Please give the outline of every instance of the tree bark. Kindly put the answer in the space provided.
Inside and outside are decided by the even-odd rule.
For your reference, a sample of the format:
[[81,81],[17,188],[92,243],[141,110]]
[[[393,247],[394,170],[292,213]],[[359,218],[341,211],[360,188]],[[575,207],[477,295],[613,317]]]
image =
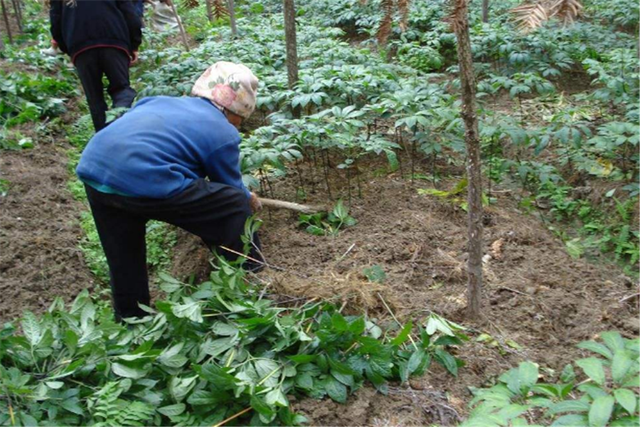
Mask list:
[[1,30],[0,33],[0,52],[4,50],[5,47],[4,42],[3,36]]
[[235,4],[234,0],[227,0],[228,4],[228,9],[229,13],[231,30],[233,39],[237,37],[237,30],[235,14]]
[[476,84],[474,74],[469,29],[467,0],[454,0],[454,11],[452,23],[457,39],[457,49],[460,72],[462,99],[461,115],[465,125],[465,141],[467,152],[466,168],[468,185],[468,273],[467,296],[468,301],[467,314],[468,318],[476,318],[480,315],[481,307],[482,273],[482,219],[483,215],[482,198],[482,188],[480,154],[480,143],[478,131],[478,121],[476,111]]
[[0,0],[0,5],[2,9],[2,12],[5,25],[9,41],[9,43],[13,43],[13,38],[7,11],[6,9],[5,2],[4,0]]
[[178,14],[177,10],[173,1],[169,1],[168,3],[169,3],[172,9],[172,11],[178,23],[179,30],[181,35],[181,38],[187,52],[191,51],[190,50],[185,30],[179,15]]
[[[298,63],[297,50],[296,27],[295,18],[296,16],[294,0],[284,0],[284,16],[285,28],[286,50],[286,58],[288,81],[289,90],[294,88],[299,79],[298,74]],[[299,118],[300,116],[300,108],[295,108],[293,112],[294,117]]]
[[482,0],[482,22],[487,23],[489,18],[489,0]]
[[211,5],[212,0],[205,0],[206,5],[207,15],[209,22],[211,23],[213,22],[213,18],[212,3]]
[[14,14],[16,22],[17,22],[20,33],[24,33],[23,32],[22,13],[21,12],[20,0],[12,0],[12,4],[14,9]]

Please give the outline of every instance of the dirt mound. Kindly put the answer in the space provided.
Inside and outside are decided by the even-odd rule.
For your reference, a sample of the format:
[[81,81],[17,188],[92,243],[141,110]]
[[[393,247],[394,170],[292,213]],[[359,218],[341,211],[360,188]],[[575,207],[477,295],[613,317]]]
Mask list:
[[7,194],[0,198],[0,296],[0,322],[8,321],[21,314],[25,310],[44,311],[57,295],[68,301],[72,299],[83,289],[93,287],[93,278],[86,266],[78,244],[82,234],[79,224],[79,217],[83,207],[81,203],[74,200],[67,188],[68,177],[67,166],[68,160],[63,147],[44,143],[29,151],[3,151],[0,157],[0,179],[6,180],[8,188]]

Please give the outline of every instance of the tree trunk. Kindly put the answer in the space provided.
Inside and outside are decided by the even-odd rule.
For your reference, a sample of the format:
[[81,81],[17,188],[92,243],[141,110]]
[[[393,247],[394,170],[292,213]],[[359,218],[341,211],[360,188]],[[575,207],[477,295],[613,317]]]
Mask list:
[[191,51],[190,50],[185,30],[179,15],[178,14],[177,10],[173,1],[169,1],[169,3],[172,9],[172,11],[178,23],[179,30],[181,35],[181,38],[187,52]]
[[5,25],[9,41],[9,43],[13,43],[13,38],[7,11],[6,9],[5,2],[4,0],[0,0],[0,5],[2,9],[2,12]]
[[0,33],[0,52],[4,50],[5,47],[4,42],[3,36],[1,30]]
[[228,4],[228,8],[230,20],[231,29],[232,33],[232,37],[235,38],[237,37],[237,30],[235,14],[235,4],[234,0],[227,0]]
[[468,282],[467,296],[468,300],[467,312],[468,318],[478,318],[481,308],[482,270],[482,188],[480,154],[480,143],[478,131],[478,121],[476,113],[476,84],[474,75],[469,30],[467,0],[454,0],[454,8],[452,23],[457,39],[457,49],[460,72],[462,99],[461,115],[465,125],[465,140],[467,152],[466,168],[468,184]]
[[205,0],[206,5],[207,15],[209,22],[211,23],[213,22],[213,18],[212,3],[211,5],[212,0]]
[[14,14],[16,22],[17,22],[20,33],[23,33],[22,15],[21,11],[20,0],[12,0],[12,4],[14,9]]
[[[297,50],[296,27],[295,18],[296,16],[294,0],[284,0],[284,16],[285,28],[286,50],[286,59],[288,79],[288,86],[292,90],[298,81],[298,63]],[[295,118],[300,118],[300,108],[295,108],[293,112]]]
[[487,23],[489,18],[489,0],[482,0],[482,22]]

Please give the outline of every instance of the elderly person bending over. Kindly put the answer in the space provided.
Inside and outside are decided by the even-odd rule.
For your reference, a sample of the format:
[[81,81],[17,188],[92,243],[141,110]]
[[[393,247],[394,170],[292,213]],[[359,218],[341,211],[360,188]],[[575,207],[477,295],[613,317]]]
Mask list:
[[[144,315],[138,304],[149,305],[150,300],[146,262],[145,232],[147,222],[152,219],[172,224],[198,236],[211,248],[223,246],[242,253],[243,245],[241,239],[246,219],[261,207],[259,200],[244,187],[239,166],[239,125],[254,111],[258,80],[245,65],[219,62],[206,70],[193,87],[191,97],[151,97],[143,99],[124,115],[92,138],[85,149],[77,169],[78,176],[84,183],[93,216],[108,263],[115,310],[117,319]],[[259,242],[254,235],[254,248],[249,256],[260,260]],[[235,254],[220,250],[221,255],[232,261],[236,258]],[[257,270],[261,265],[253,264],[248,267]]]

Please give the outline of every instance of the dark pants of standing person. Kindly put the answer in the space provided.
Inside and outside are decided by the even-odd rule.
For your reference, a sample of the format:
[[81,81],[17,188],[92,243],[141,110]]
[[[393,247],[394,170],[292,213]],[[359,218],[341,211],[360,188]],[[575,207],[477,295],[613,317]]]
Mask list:
[[130,58],[126,52],[119,48],[97,47],[81,53],[75,58],[75,66],[86,96],[94,127],[97,132],[106,126],[106,112],[108,108],[105,99],[103,81],[103,74],[107,77],[109,84],[107,90],[112,100],[114,108],[123,107],[130,108],[136,95],[135,90],[130,86],[129,71]]
[[[149,305],[150,301],[146,259],[146,246],[145,235],[147,222],[152,219],[172,224],[198,236],[213,250],[222,245],[242,254],[244,246],[241,239],[246,221],[252,214],[246,193],[234,187],[217,183],[212,183],[201,179],[194,182],[181,193],[168,199],[138,198],[102,193],[87,185],[85,187],[97,230],[108,262],[116,319],[145,316],[145,312],[139,308],[138,303]],[[260,244],[257,234],[253,236],[253,243],[258,249],[252,247],[249,256],[257,260],[263,261],[259,251]],[[219,248],[218,253],[230,261],[237,260],[237,255]],[[244,267],[257,272],[261,266],[246,260]]]

